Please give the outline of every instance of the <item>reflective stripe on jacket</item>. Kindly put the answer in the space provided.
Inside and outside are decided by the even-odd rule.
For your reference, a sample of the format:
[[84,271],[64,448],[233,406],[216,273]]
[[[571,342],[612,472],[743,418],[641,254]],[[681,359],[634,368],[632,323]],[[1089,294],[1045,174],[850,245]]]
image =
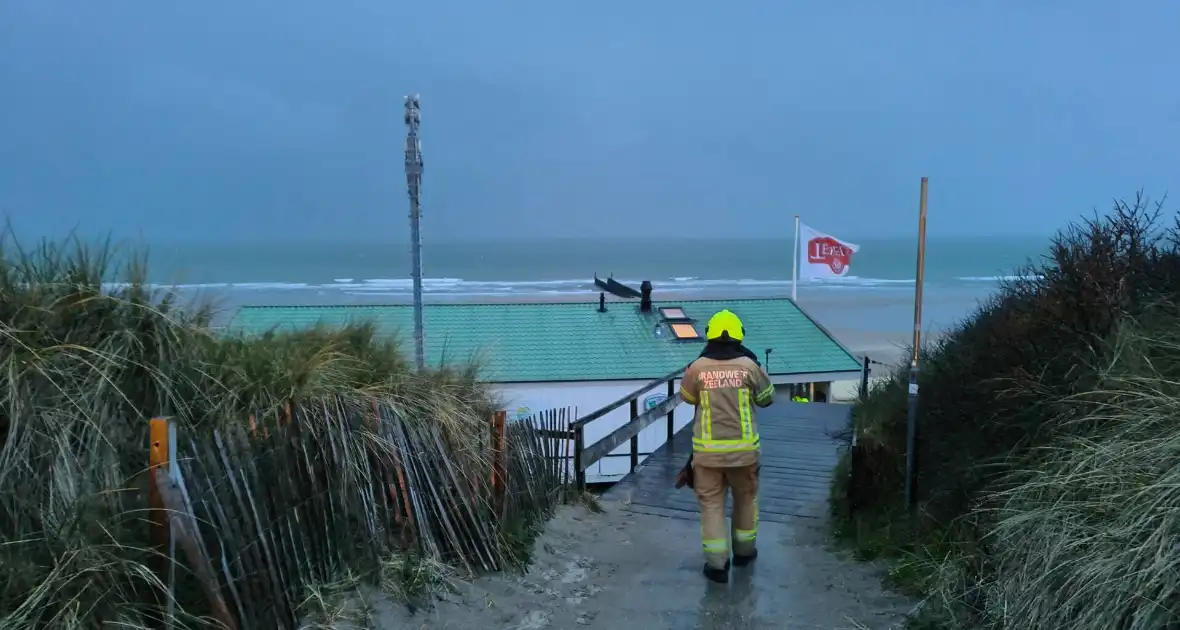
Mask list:
[[693,429],[694,463],[712,467],[750,466],[758,461],[759,439],[754,407],[767,407],[773,402],[774,388],[767,375],[757,363],[744,355],[733,359],[721,360],[703,357],[696,360],[686,369],[681,385],[680,396],[684,401],[695,406]]

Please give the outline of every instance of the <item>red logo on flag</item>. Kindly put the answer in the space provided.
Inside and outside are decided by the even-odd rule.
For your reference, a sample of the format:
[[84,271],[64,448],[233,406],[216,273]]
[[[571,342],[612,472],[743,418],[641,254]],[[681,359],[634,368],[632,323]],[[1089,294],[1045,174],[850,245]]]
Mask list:
[[839,275],[843,273],[850,264],[853,252],[851,249],[831,237],[812,238],[808,243],[807,254],[809,263],[816,264],[827,264],[835,274]]

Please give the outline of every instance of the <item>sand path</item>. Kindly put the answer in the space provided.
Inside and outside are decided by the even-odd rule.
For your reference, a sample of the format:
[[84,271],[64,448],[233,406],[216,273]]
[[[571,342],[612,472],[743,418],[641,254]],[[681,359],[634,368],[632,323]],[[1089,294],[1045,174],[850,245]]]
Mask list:
[[526,575],[497,574],[459,585],[459,592],[445,597],[429,610],[409,611],[380,597],[369,597],[371,608],[367,623],[330,625],[337,630],[349,628],[498,629],[507,630],[600,628],[606,630],[699,629],[715,628],[886,629],[898,624],[913,602],[882,589],[878,568],[851,560],[826,548],[823,522],[803,518],[792,524],[763,522],[759,541],[760,557],[752,566],[733,570],[730,585],[711,584],[702,577],[698,527],[695,521],[632,513],[615,504],[606,503],[602,514],[581,506],[561,508],[536,543],[533,566]]

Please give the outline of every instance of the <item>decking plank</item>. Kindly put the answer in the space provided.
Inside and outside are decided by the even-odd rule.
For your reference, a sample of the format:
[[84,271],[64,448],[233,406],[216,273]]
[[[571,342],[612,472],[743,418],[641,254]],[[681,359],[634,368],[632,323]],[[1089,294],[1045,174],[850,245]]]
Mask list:
[[[795,518],[822,518],[827,510],[827,498],[832,472],[838,460],[838,442],[832,435],[847,426],[851,411],[848,405],[816,403],[798,404],[779,399],[775,405],[759,411],[759,430],[762,448],[759,497],[761,520],[787,522]],[[604,499],[621,501],[630,511],[671,518],[698,519],[699,510],[695,496],[689,488],[674,489],[674,481],[691,451],[691,424],[677,433],[671,442],[663,445],[645,460],[636,471],[614,485],[605,493]],[[732,502],[729,498],[726,511],[731,512]]]

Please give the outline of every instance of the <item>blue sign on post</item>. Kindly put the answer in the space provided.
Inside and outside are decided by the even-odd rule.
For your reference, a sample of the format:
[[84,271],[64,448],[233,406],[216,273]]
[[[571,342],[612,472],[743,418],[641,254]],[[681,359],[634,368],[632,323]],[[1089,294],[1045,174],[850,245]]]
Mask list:
[[656,394],[651,394],[644,399],[643,405],[645,410],[650,410],[658,406],[668,399],[667,395],[662,393],[658,393]]

